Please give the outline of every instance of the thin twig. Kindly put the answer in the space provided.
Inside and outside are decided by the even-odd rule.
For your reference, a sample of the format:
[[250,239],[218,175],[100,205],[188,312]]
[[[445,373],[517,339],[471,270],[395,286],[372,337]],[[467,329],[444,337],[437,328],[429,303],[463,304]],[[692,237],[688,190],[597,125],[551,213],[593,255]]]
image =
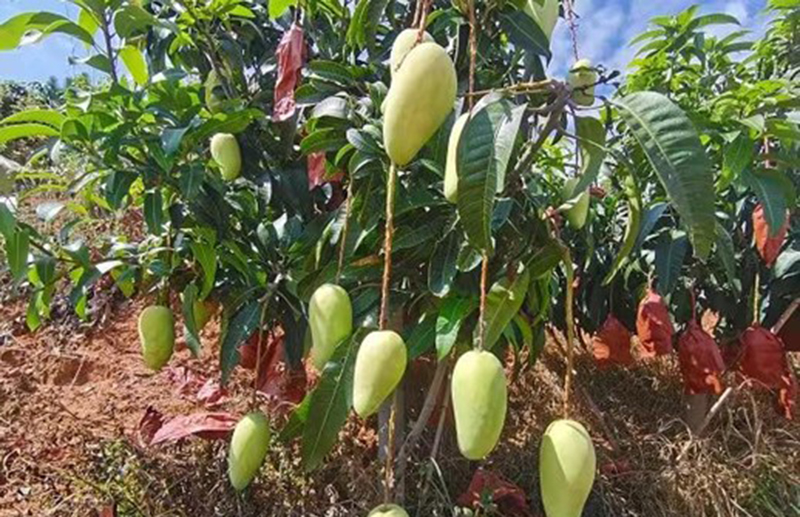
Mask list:
[[345,219],[340,237],[340,242],[336,278],[336,284],[339,285],[343,268],[345,256],[350,218],[352,206],[352,191],[353,182],[352,178],[348,185],[345,212]]
[[566,305],[567,355],[567,367],[565,375],[564,394],[564,405],[563,410],[564,418],[569,418],[569,404],[570,394],[572,387],[574,344],[574,325],[573,312],[574,278],[573,267],[569,251],[565,249],[564,260],[566,272]]
[[485,347],[486,325],[486,312],[488,285],[488,268],[489,260],[488,253],[484,251],[482,255],[481,277],[480,286],[481,291],[480,296],[479,321],[478,350],[483,350]]
[[392,250],[394,227],[394,213],[396,178],[396,166],[392,163],[389,169],[387,181],[386,210],[386,216],[384,246],[384,269],[382,279],[381,301],[379,319],[379,326],[380,330],[385,330],[388,325],[388,317],[392,262]]

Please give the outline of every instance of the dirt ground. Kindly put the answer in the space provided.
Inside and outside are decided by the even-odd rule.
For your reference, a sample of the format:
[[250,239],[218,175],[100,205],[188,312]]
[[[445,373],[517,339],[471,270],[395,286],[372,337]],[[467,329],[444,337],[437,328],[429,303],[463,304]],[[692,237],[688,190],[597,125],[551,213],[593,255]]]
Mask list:
[[[217,330],[212,324],[204,333],[204,354],[196,360],[185,350],[176,353],[169,366],[155,375],[144,367],[140,355],[135,322],[144,302],[113,296],[92,325],[80,323],[57,303],[53,322],[31,335],[24,326],[25,301],[5,287],[0,305],[0,517],[13,516],[362,516],[381,499],[375,420],[364,423],[352,417],[325,466],[309,475],[301,470],[297,445],[274,441],[264,467],[251,488],[238,497],[227,483],[224,440],[209,441],[194,437],[152,447],[142,435],[139,425],[146,413],[156,411],[166,416],[213,410],[240,415],[246,410],[252,373],[237,367],[226,397],[211,404],[197,400],[198,387],[218,375]],[[675,363],[668,359],[625,370],[597,370],[586,352],[578,354],[574,417],[586,424],[596,442],[599,474],[584,516],[800,516],[800,425],[776,415],[772,395],[738,389],[703,438],[690,443],[683,415],[682,387]],[[450,516],[479,466],[517,486],[529,511],[507,515],[543,516],[538,495],[537,449],[546,424],[560,416],[563,361],[558,345],[550,339],[537,366],[521,373],[511,386],[508,417],[499,448],[484,462],[469,462],[458,455],[450,422],[446,422],[436,460],[429,459],[437,428],[430,426],[415,449],[405,482],[406,506],[412,516]],[[410,405],[423,382],[420,376],[406,386]],[[509,509],[502,505],[482,510],[479,515],[501,515]]]

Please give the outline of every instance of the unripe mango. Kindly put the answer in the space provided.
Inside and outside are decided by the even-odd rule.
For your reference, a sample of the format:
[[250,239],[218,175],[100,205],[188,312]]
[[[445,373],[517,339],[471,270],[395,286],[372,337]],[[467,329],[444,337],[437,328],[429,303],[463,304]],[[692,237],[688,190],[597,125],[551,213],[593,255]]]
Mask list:
[[222,111],[224,99],[221,84],[215,70],[211,70],[208,75],[205,84],[205,101],[207,109],[214,114]]
[[239,421],[235,427],[232,435],[228,457],[228,467],[229,479],[235,490],[241,491],[251,482],[260,468],[266,456],[269,446],[271,434],[268,418],[260,410],[248,414]]
[[193,304],[193,313],[197,332],[201,331],[214,315],[217,309],[217,304],[211,300],[196,300]]
[[309,324],[312,342],[310,358],[316,370],[321,371],[334,353],[337,345],[352,334],[352,307],[348,292],[341,287],[333,284],[323,284],[313,294],[309,303]]
[[223,179],[231,181],[237,178],[241,171],[242,164],[240,147],[234,135],[225,133],[218,133],[212,137],[210,145],[211,155],[215,162],[219,165]]
[[559,12],[559,0],[544,0],[544,5],[540,5],[536,0],[528,0],[524,3],[523,11],[531,17],[542,30],[550,41],[554,28],[558,20]]
[[406,368],[407,360],[406,346],[402,338],[396,333],[392,331],[375,331],[368,334],[364,339],[358,351],[354,372],[354,381],[353,403],[356,413],[363,418],[367,417],[377,412],[381,405],[394,390],[402,378]]
[[415,46],[406,56],[400,69],[394,77],[385,104],[383,131],[384,146],[392,162],[401,167],[410,162],[433,135],[445,120],[452,109],[456,95],[457,81],[455,68],[446,51],[436,43],[426,42]]
[[565,211],[565,216],[570,225],[577,230],[581,229],[585,225],[588,214],[590,199],[589,189],[588,188],[578,196],[571,196],[572,193],[580,178],[570,178],[565,183],[563,193],[566,201],[573,201],[573,206]]
[[368,517],[408,517],[408,513],[401,507],[397,505],[393,504],[382,504],[372,510],[368,515]]
[[158,371],[169,361],[174,349],[174,320],[172,312],[168,307],[157,305],[146,307],[140,314],[138,324],[138,330],[144,361],[150,369]]
[[595,84],[598,78],[597,72],[592,67],[592,62],[588,59],[581,59],[574,64],[569,73],[568,79],[568,83],[574,90],[572,98],[576,104],[584,106],[591,106],[594,102],[594,98]]
[[596,459],[592,440],[585,428],[580,423],[570,420],[556,420],[550,424],[544,434],[540,450],[539,465],[541,495],[547,517],[580,517],[591,490],[595,475]]
[[[404,30],[398,35],[393,44],[390,55],[390,72],[393,79],[398,70],[401,66],[406,56],[417,44],[418,29],[410,28]],[[421,39],[419,43],[430,42],[435,41],[427,31],[423,31]]]
[[504,425],[507,405],[507,384],[502,364],[492,353],[485,351],[469,351],[459,358],[453,370],[451,389],[453,409],[455,418],[457,439],[460,451],[467,459],[476,460],[485,458],[496,446]]
[[469,113],[464,113],[457,119],[453,125],[449,139],[448,146],[444,182],[444,193],[447,200],[453,204],[457,203],[458,172],[457,171],[457,150],[460,137],[463,130],[469,118]]

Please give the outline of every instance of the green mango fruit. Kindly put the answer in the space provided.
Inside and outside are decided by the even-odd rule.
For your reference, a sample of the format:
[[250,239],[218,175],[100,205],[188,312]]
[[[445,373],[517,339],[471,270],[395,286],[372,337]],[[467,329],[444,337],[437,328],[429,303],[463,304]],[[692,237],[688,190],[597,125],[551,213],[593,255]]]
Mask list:
[[197,332],[201,331],[214,315],[217,309],[217,304],[211,300],[196,300],[193,304],[193,313]]
[[[390,55],[390,71],[393,79],[400,68],[406,56],[417,44],[417,38],[419,30],[414,28],[410,28],[404,30],[398,35],[393,44]],[[433,37],[425,30],[419,43],[430,42],[434,41]]]
[[223,179],[227,181],[231,181],[237,178],[241,171],[242,164],[240,147],[234,135],[225,133],[218,133],[213,136],[211,140],[210,148],[213,159],[219,165]]
[[318,371],[322,370],[333,354],[338,344],[352,334],[352,305],[347,291],[341,287],[333,284],[323,284],[313,294],[309,303],[309,324],[312,342],[310,353],[310,358],[314,366]]
[[397,505],[393,504],[382,504],[372,510],[368,515],[368,517],[408,517],[408,513],[401,507]]
[[140,314],[138,322],[138,331],[145,364],[152,370],[158,371],[167,363],[173,354],[175,337],[174,328],[174,320],[172,312],[167,306],[153,305],[144,309]]
[[205,90],[204,94],[205,102],[207,109],[213,114],[221,112],[223,108],[225,99],[223,89],[218,76],[215,70],[211,70],[208,75],[204,86]]
[[395,75],[385,103],[383,131],[384,146],[392,162],[401,167],[409,163],[434,134],[444,121],[453,108],[456,96],[457,81],[455,68],[447,52],[437,44],[432,42],[425,42],[414,47],[406,56],[400,69]]
[[457,439],[460,451],[467,459],[476,460],[485,458],[496,446],[504,425],[507,405],[507,384],[503,367],[499,360],[489,351],[472,351],[462,354],[453,369],[451,385],[452,402],[455,418]]
[[539,467],[541,496],[547,517],[580,517],[591,490],[594,481],[596,464],[595,452],[591,438],[586,430],[580,423],[570,420],[556,420],[549,425],[544,434],[540,450]]
[[454,123],[449,137],[444,182],[444,193],[447,200],[453,204],[457,203],[458,194],[457,193],[458,182],[457,163],[457,150],[460,136],[469,118],[469,113],[463,113]]
[[523,1],[522,10],[534,20],[546,36],[550,40],[559,16],[559,8],[560,0],[544,0],[543,5],[535,0]]
[[260,468],[266,456],[270,442],[271,433],[267,417],[260,410],[248,414],[241,419],[235,427],[231,439],[228,457],[228,467],[229,479],[235,490],[241,491],[251,482]]
[[595,84],[598,78],[597,72],[593,68],[592,62],[588,59],[581,59],[574,64],[570,70],[568,78],[568,83],[573,89],[573,99],[576,104],[584,106],[591,106],[594,102],[594,98]]
[[353,407],[358,415],[365,418],[377,412],[381,405],[394,390],[402,378],[406,368],[407,360],[406,346],[402,338],[396,333],[392,331],[373,331],[366,336],[360,346],[356,359],[354,373]]
[[570,178],[565,183],[562,194],[566,201],[572,201],[573,206],[565,210],[565,216],[570,225],[578,231],[585,225],[587,219],[590,201],[590,194],[588,188],[578,196],[569,197],[580,178]]

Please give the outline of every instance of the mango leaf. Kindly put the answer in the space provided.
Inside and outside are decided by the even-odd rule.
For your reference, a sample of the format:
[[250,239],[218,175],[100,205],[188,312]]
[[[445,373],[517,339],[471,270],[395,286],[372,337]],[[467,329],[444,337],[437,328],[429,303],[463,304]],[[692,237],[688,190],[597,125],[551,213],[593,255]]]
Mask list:
[[527,263],[526,268],[533,279],[541,278],[549,274],[563,259],[563,249],[554,241],[549,241],[537,249],[533,256]]
[[201,343],[199,336],[194,314],[194,305],[197,300],[198,289],[193,283],[189,283],[183,291],[182,302],[182,312],[185,330],[184,335],[186,344],[192,353],[194,357],[198,357],[200,353]]
[[550,44],[549,39],[535,21],[527,14],[519,9],[509,6],[500,13],[500,25],[511,41],[515,46],[535,55],[544,56],[548,61],[551,59]]
[[667,203],[661,202],[657,202],[645,211],[642,220],[635,245],[633,250],[638,250],[642,245],[668,207]]
[[445,299],[439,311],[436,322],[436,336],[435,340],[438,360],[442,360],[447,357],[455,344],[462,323],[467,317],[477,306],[476,300],[472,298],[450,297]]
[[445,296],[449,293],[457,271],[456,265],[461,242],[459,233],[455,231],[451,231],[446,237],[437,244],[432,256],[430,266],[428,270],[428,289],[436,296],[441,297]]
[[738,293],[740,284],[736,275],[736,265],[734,244],[731,235],[722,225],[718,223],[717,228],[717,233],[716,254],[723,266],[729,283],[734,292]]
[[484,348],[488,350],[492,348],[508,325],[518,313],[525,298],[530,282],[530,275],[528,269],[523,269],[510,281],[506,276],[493,285],[487,294],[486,307],[486,332],[484,344]]
[[347,343],[338,346],[333,357],[325,366],[319,383],[312,393],[309,405],[309,417],[304,425],[301,446],[301,458],[305,471],[311,471],[320,465],[325,456],[335,444],[340,430],[345,423],[352,403],[353,377],[357,344],[363,336],[363,332],[356,332]]
[[46,109],[32,109],[13,114],[0,121],[0,125],[16,123],[31,122],[45,124],[52,126],[59,129],[67,117],[57,111]]
[[665,96],[654,92],[636,92],[615,101],[623,118],[644,152],[680,216],[682,225],[687,229],[698,257],[704,259],[708,256],[716,239],[715,228],[713,177],[712,167],[693,124],[681,109]]
[[603,285],[607,285],[611,283],[634,248],[640,231],[642,206],[642,202],[638,188],[633,177],[629,175],[625,178],[624,187],[628,202],[628,217],[626,229],[621,247],[617,252],[613,263],[609,271],[603,281]]
[[310,402],[314,392],[307,392],[301,403],[293,409],[287,422],[279,433],[278,438],[282,443],[288,443],[301,436],[305,425],[308,419],[310,408]]
[[606,155],[605,145],[606,141],[606,134],[605,127],[598,119],[591,117],[575,117],[576,129],[581,157],[581,175],[572,192],[566,198],[571,198],[586,190],[596,179]]
[[162,195],[160,189],[155,189],[146,193],[144,199],[144,216],[149,232],[155,235],[161,234],[164,222],[164,217]]
[[655,268],[658,279],[658,290],[662,295],[666,296],[670,294],[677,283],[689,244],[688,238],[684,232],[676,231],[664,232],[660,237],[655,249]]
[[96,54],[81,58],[69,57],[68,60],[71,65],[84,65],[89,66],[107,74],[111,74],[112,68],[112,63],[107,57],[103,55]]
[[226,383],[233,369],[239,362],[240,358],[239,347],[251,336],[258,326],[262,308],[258,300],[251,300],[240,307],[236,313],[225,326],[220,336],[221,341],[220,350],[220,367],[222,383]]
[[118,37],[123,38],[129,38],[135,34],[145,32],[153,26],[158,24],[158,20],[155,17],[140,6],[134,4],[130,4],[115,12],[113,23]]
[[273,21],[283,15],[288,9],[291,6],[297,5],[297,0],[271,0],[268,4],[269,16]]
[[404,340],[408,349],[408,353],[409,359],[415,359],[427,353],[435,345],[436,325],[436,318],[429,313],[425,313],[422,317],[412,329],[410,335],[404,336]]
[[38,123],[24,123],[20,124],[7,125],[0,127],[0,145],[7,143],[7,142],[21,138],[41,136],[59,136],[60,132],[52,126]]
[[521,118],[520,109],[508,100],[497,94],[490,94],[482,99],[475,107],[469,120],[466,124],[459,140],[457,155],[458,171],[458,212],[470,243],[481,251],[492,252],[491,225],[495,195],[499,180],[504,178],[513,145],[517,135]]
[[755,192],[757,198],[764,208],[765,215],[770,231],[770,236],[775,236],[779,231],[785,220],[787,208],[794,204],[795,198],[794,185],[783,173],[774,169],[762,169],[758,171],[751,171],[747,168],[742,175],[745,184]]
[[93,37],[84,29],[64,16],[47,12],[30,12],[17,15],[9,19],[0,26],[0,51],[12,50],[22,45],[35,43],[52,34],[57,33],[65,34],[74,37],[88,45],[92,45]]
[[25,230],[20,229],[13,232],[10,238],[6,242],[6,252],[9,268],[15,281],[18,281],[24,278],[27,272],[27,266],[29,250],[29,233]]
[[725,145],[723,152],[723,164],[717,187],[717,191],[722,191],[730,185],[752,162],[754,151],[754,142],[749,137],[746,132],[742,132],[734,139]]
[[130,45],[128,45],[119,50],[119,55],[135,82],[140,86],[147,84],[149,77],[148,67],[143,54],[139,49]]

